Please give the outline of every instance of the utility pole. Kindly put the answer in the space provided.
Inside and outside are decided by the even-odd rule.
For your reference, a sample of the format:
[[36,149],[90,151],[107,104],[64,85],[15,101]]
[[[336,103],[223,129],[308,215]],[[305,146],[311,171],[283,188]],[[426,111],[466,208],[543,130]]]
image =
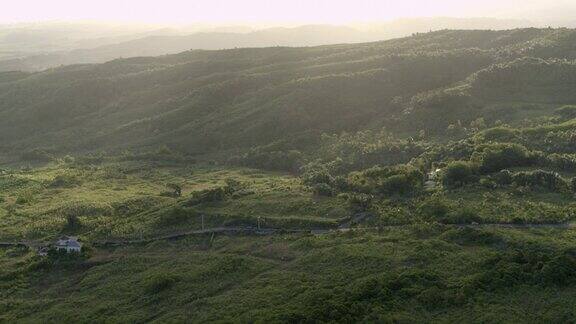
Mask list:
[[261,227],[260,222],[261,218],[259,215],[257,218],[257,225],[259,231]]

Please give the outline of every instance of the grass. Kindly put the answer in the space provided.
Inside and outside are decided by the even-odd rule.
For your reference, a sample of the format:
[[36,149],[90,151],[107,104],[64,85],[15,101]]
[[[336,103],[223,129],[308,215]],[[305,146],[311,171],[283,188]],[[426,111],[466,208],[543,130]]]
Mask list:
[[[263,227],[296,228],[330,228],[353,215],[344,198],[316,196],[294,176],[280,173],[196,164],[165,164],[141,162],[106,162],[98,165],[54,164],[32,169],[10,171],[0,177],[0,240],[51,240],[61,234],[73,234],[91,240],[151,237],[198,229],[202,227],[202,214],[205,227],[232,226],[256,226],[259,218]],[[472,217],[468,211],[474,211],[473,221],[487,223],[560,223],[572,220],[571,203],[564,194],[519,189],[489,189],[477,185],[439,194],[453,212],[461,211],[467,215],[458,216],[422,218],[421,213],[429,209],[425,204],[435,196],[430,193],[416,199],[394,200],[380,204],[375,222],[380,225],[410,224],[426,221],[452,222]],[[188,205],[187,201],[196,193],[216,188],[224,188],[231,179],[242,186],[224,200]],[[167,196],[169,182],[182,185],[182,197]],[[66,226],[68,216],[77,217],[81,226],[72,229]]]
[[[110,162],[95,166],[57,164],[29,170],[12,171],[0,177],[0,216],[2,220],[0,227],[0,239],[8,240],[25,239],[50,239],[65,232],[66,216],[70,214],[78,217],[82,225],[75,233],[90,238],[119,237],[132,237],[144,235],[164,234],[173,230],[170,226],[157,227],[158,219],[170,214],[196,192],[226,186],[226,180],[232,179],[242,184],[243,190],[223,201],[203,204],[185,209],[186,215],[173,225],[181,231],[201,228],[201,214],[206,215],[206,226],[219,226],[241,222],[256,225],[258,216],[266,221],[265,225],[299,224],[303,225],[333,223],[349,215],[344,202],[337,199],[316,197],[295,177],[283,174],[245,169],[224,168],[204,165],[153,165],[143,162],[128,162],[114,163]],[[183,189],[182,198],[165,196],[168,183],[180,183]]]
[[[92,251],[89,259],[50,265],[38,271],[29,271],[14,279],[4,280],[3,301],[0,305],[0,320],[36,322],[212,322],[358,321],[438,322],[463,321],[517,321],[540,322],[567,319],[575,305],[576,287],[571,279],[561,286],[533,281],[513,283],[513,290],[483,282],[481,278],[491,271],[489,264],[519,249],[559,253],[567,249],[576,234],[573,230],[469,230],[424,226],[392,230],[377,233],[353,233],[317,236],[293,235],[261,237],[241,236],[195,237],[173,242],[156,242],[146,245]],[[26,253],[4,250],[0,256],[3,278],[10,277],[7,270],[18,264],[28,266],[40,261]],[[515,261],[506,259],[506,266],[513,266]]]
[[[561,194],[516,189],[488,189],[478,185],[406,198],[391,198],[380,201],[380,212],[365,225],[405,224],[397,228],[321,235],[293,234],[267,236],[219,235],[188,236],[180,239],[105,248],[90,244],[96,240],[150,237],[199,229],[203,214],[206,226],[255,226],[259,216],[265,227],[296,228],[332,228],[352,214],[343,197],[317,197],[294,176],[280,173],[198,164],[153,164],[142,162],[106,162],[98,165],[54,164],[28,170],[12,170],[0,177],[0,226],[1,240],[51,240],[62,234],[78,234],[86,244],[85,255],[75,258],[56,256],[41,259],[33,251],[20,248],[0,248],[0,322],[49,322],[72,323],[115,322],[443,322],[465,321],[487,322],[563,322],[571,318],[576,292],[576,277],[571,269],[576,265],[572,246],[576,233],[573,229],[480,229],[445,227],[434,222],[450,220],[463,209],[475,211],[475,220],[488,223],[535,222],[547,223],[570,220],[571,201]],[[448,214],[435,219],[424,219],[422,207],[436,199],[448,204]],[[196,194],[217,188],[227,188],[232,182],[239,186],[222,199],[196,202]],[[182,184],[182,198],[167,195],[168,183]],[[81,225],[71,229],[66,224],[69,214],[77,217]]]

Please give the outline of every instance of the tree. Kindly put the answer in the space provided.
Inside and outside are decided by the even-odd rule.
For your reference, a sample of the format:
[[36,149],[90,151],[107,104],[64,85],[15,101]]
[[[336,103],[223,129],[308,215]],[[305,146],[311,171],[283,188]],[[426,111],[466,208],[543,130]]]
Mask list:
[[470,123],[470,128],[477,131],[481,130],[486,128],[486,123],[484,119],[482,117],[475,120]]
[[502,143],[494,144],[484,146],[474,153],[472,160],[478,163],[481,171],[484,173],[490,173],[497,172],[504,169],[512,167],[525,166],[529,164],[529,151],[523,146],[518,144]]
[[444,170],[442,180],[443,184],[447,187],[455,188],[459,187],[476,180],[476,167],[472,163],[463,161],[456,161],[450,163]]
[[180,184],[174,183],[169,183],[165,186],[169,189],[172,190],[172,195],[175,197],[181,197],[182,195],[182,187]]
[[81,223],[79,219],[76,215],[67,215],[66,218],[66,229],[70,230],[74,230],[79,228],[81,225]]

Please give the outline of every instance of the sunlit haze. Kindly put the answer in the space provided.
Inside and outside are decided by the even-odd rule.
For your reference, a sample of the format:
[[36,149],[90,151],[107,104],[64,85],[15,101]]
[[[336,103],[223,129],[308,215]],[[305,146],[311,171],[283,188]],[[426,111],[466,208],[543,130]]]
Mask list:
[[[85,20],[181,24],[205,22],[300,23],[343,23],[390,20],[405,17],[453,16],[462,17],[492,17],[526,19],[553,18],[566,12],[567,8],[574,8],[574,0],[493,0],[473,1],[451,0],[315,0],[173,0],[100,0],[96,1],[80,0],[25,0],[13,1],[5,0],[0,15],[0,22],[5,23],[21,22]],[[547,11],[540,11],[545,7]]]

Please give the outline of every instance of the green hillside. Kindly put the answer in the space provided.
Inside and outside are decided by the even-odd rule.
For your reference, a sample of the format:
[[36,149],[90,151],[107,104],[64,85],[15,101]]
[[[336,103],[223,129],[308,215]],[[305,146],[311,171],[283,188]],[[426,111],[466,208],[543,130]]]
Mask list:
[[[289,133],[295,135],[358,130],[385,126],[413,134],[423,129],[439,132],[451,122],[468,122],[481,115],[494,116],[493,110],[482,109],[488,106],[526,101],[541,104],[573,103],[569,76],[575,51],[570,49],[575,31],[529,29],[509,31],[442,31],[378,43],[301,48],[240,49],[221,51],[195,51],[155,58],[139,58],[113,61],[105,64],[63,67],[26,76],[2,75],[0,87],[0,135],[6,150],[40,148],[68,152],[89,149],[109,149],[166,145],[192,154],[230,148],[267,144]],[[526,84],[536,72],[535,67],[548,76],[534,84]],[[433,113],[426,107],[440,105],[444,111]],[[530,98],[522,96],[525,86],[530,86]],[[452,118],[434,121],[446,113]],[[504,115],[510,113],[505,107],[501,107]],[[503,85],[492,82],[496,77]]]
[[[525,29],[506,31],[439,31],[386,42],[301,48],[238,49],[222,51],[195,51],[160,57],[118,60],[98,65],[67,66],[38,73],[0,73],[0,322],[113,322],[219,322],[264,323],[373,322],[378,323],[495,322],[532,323],[571,322],[575,315],[576,285],[575,229],[576,215],[576,54],[574,43],[576,31],[565,29]],[[39,257],[36,248],[63,235],[78,236],[85,248],[79,256],[53,252]]]

